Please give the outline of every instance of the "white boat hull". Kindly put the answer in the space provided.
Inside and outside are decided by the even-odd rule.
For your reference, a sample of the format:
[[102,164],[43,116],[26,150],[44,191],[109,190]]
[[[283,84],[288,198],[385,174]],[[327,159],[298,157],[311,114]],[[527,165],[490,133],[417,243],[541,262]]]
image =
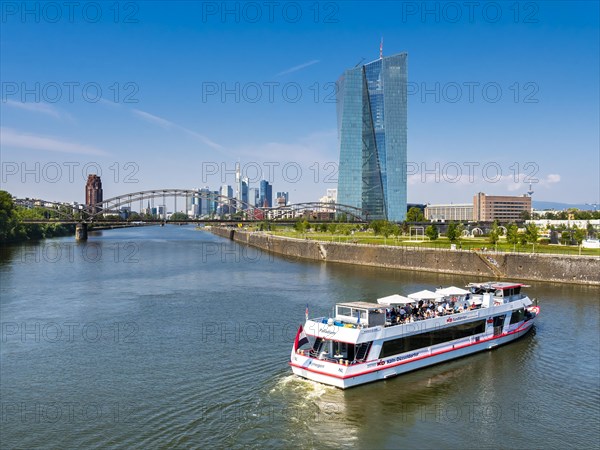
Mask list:
[[375,381],[391,378],[411,371],[494,348],[498,346],[520,338],[532,328],[534,320],[529,320],[513,331],[497,336],[484,336],[475,341],[450,345],[433,350],[421,349],[411,353],[412,357],[400,356],[394,356],[364,363],[347,366],[323,361],[300,354],[292,353],[291,366],[294,374],[310,380],[344,389]]

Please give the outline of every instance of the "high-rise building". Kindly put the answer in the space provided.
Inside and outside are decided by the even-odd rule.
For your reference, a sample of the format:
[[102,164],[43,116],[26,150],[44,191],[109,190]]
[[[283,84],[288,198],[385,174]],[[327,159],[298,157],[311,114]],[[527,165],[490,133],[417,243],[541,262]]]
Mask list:
[[85,190],[85,201],[86,207],[90,213],[96,213],[101,209],[97,206],[93,206],[103,201],[103,195],[102,184],[100,176],[91,173],[88,177]]
[[241,196],[240,200],[243,202],[242,209],[247,209],[247,206],[249,202],[249,178],[247,177],[242,177],[241,184]]
[[407,52],[387,57],[380,56],[378,60],[346,70],[337,82],[337,101],[338,135],[340,147],[340,154],[338,184],[338,202],[363,209],[368,213],[370,219],[386,219],[392,221],[401,221],[405,219],[407,195],[406,188],[407,138]]
[[[289,192],[277,192],[276,195],[276,197],[278,205],[279,207],[279,203],[284,203],[283,206],[286,206],[289,202]],[[278,199],[284,199],[284,201],[283,202],[279,202],[281,201]]]
[[221,197],[219,200],[217,208],[217,214],[220,215],[234,213],[231,207],[231,198],[233,198],[233,190],[231,186],[226,184],[222,185],[219,193]]
[[259,207],[273,207],[272,194],[272,186],[269,182],[265,180],[261,180],[259,184]]
[[210,215],[214,210],[214,208],[211,212],[210,204],[214,201],[214,197],[208,186],[199,189],[198,208],[198,215],[201,216]]
[[259,206],[259,197],[260,197],[258,188],[249,188],[248,191],[249,192],[248,197],[248,201],[250,205],[255,207]]
[[208,191],[213,194],[212,195],[208,203],[208,214],[211,215],[217,213],[219,191]]
[[326,194],[326,195],[320,198],[319,201],[321,204],[319,208],[317,209],[320,211],[332,211],[333,207],[332,206],[328,206],[328,204],[332,204],[336,203],[337,197],[337,189],[327,189]]
[[493,221],[506,222],[523,220],[525,213],[531,213],[532,208],[531,197],[527,195],[517,196],[489,196],[480,192],[474,196],[473,203],[473,221]]

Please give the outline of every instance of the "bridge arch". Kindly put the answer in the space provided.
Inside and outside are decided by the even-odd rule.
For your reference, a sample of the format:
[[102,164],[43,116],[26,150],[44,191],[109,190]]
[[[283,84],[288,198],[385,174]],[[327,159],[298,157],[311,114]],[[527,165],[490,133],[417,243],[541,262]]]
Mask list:
[[225,196],[213,192],[194,189],[155,189],[124,194],[110,198],[89,206],[70,206],[64,203],[50,202],[39,200],[17,200],[15,204],[26,207],[36,206],[60,216],[62,221],[87,222],[101,221],[108,214],[120,214],[123,207],[132,206],[138,204],[140,214],[147,206],[143,202],[152,202],[153,208],[157,199],[163,201],[156,206],[165,206],[165,216],[167,199],[172,200],[174,211],[178,212],[177,203],[178,199],[184,201],[186,215],[188,214],[187,206],[190,199],[200,199],[213,202],[228,208],[226,214],[241,214],[241,219],[250,221],[271,220],[296,220],[301,218],[329,220],[339,218],[342,214],[354,221],[367,222],[369,214],[365,210],[348,205],[333,203],[309,202],[273,207],[258,207],[242,201],[236,198]]

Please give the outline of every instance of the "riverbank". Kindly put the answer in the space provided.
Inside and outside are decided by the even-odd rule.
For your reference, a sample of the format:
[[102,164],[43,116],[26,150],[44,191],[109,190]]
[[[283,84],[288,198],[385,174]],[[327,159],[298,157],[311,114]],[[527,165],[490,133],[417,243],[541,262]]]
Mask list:
[[443,250],[437,249],[342,243],[296,239],[287,237],[276,236],[261,232],[251,232],[222,227],[212,227],[210,231],[219,236],[293,259],[301,258],[310,260],[363,265],[406,270],[456,274],[498,279],[548,281],[600,286],[600,258],[585,256],[573,256],[538,254],[504,253],[458,250]]

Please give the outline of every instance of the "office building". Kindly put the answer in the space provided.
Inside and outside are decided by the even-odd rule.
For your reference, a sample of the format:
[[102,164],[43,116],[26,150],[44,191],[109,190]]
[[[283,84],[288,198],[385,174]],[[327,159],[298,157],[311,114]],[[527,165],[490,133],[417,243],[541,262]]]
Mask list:
[[424,212],[426,220],[437,222],[460,221],[473,221],[473,204],[468,203],[466,204],[436,204],[426,205]]
[[217,213],[218,215],[222,215],[229,214],[234,212],[231,207],[231,198],[233,198],[233,188],[229,185],[222,185],[220,189],[219,194],[221,196],[218,200]]
[[386,219],[392,221],[403,221],[406,216],[407,108],[407,52],[385,57],[381,53],[378,60],[346,70],[337,82],[337,100],[338,134],[340,149],[338,184],[338,202],[365,210],[371,219]]
[[[289,201],[289,193],[287,192],[277,192],[276,195],[277,202],[278,206],[284,206],[288,205]],[[283,199],[283,201],[279,200],[282,199]]]
[[259,206],[259,189],[257,188],[249,188],[248,191],[248,201],[250,205],[255,207]]
[[95,213],[99,212],[101,208],[97,206],[93,206],[103,201],[103,195],[102,184],[100,176],[94,174],[90,174],[87,179],[85,191],[85,201],[86,207],[90,213]]
[[531,197],[527,195],[517,196],[490,196],[480,192],[473,197],[473,221],[498,221],[503,223],[514,221],[523,220],[525,212],[530,213],[532,209]]
[[269,182],[265,180],[261,180],[259,184],[259,207],[273,207],[272,194],[272,186]]

